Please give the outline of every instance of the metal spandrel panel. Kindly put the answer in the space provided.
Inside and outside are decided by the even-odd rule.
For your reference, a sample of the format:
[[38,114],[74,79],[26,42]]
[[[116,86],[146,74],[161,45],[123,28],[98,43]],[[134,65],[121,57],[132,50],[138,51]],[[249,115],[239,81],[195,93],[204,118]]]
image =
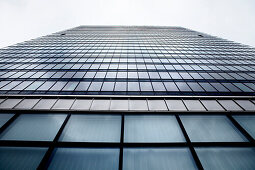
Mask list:
[[2,98],[0,100],[0,104],[6,99]]
[[52,108],[53,109],[64,109],[69,110],[72,105],[74,101],[74,99],[59,99],[54,105]]
[[162,100],[148,100],[148,104],[149,110],[156,111],[164,111],[168,110],[165,102],[163,98]]
[[15,108],[16,109],[32,109],[33,107],[40,99],[25,99],[19,103]]
[[166,101],[169,111],[187,111],[187,110],[182,100],[166,100]]
[[111,100],[111,103],[110,110],[128,110],[128,100],[122,99],[124,100]]
[[99,99],[94,99],[91,106],[90,110],[109,110],[110,106],[110,99],[104,99],[106,100],[101,99],[103,100]]
[[76,99],[71,108],[71,110],[89,110],[92,102],[92,99]]
[[11,109],[15,106],[21,101],[23,100],[21,99],[8,99],[6,100],[2,103],[0,105],[0,109]]
[[237,102],[244,110],[249,111],[255,111],[255,106],[251,101],[247,100],[235,100],[235,102]]
[[206,111],[206,110],[202,104],[201,104],[199,100],[183,100],[183,101],[190,112],[191,111]]
[[219,103],[228,111],[243,111],[243,109],[236,104],[233,100],[218,100]]
[[33,109],[39,109],[46,110],[51,109],[51,108],[55,103],[57,100],[58,99],[41,99],[34,107]]
[[213,100],[201,100],[201,101],[208,111],[224,111],[224,107],[223,109],[222,107],[216,100],[212,99]]
[[145,111],[149,110],[148,109],[147,101],[146,99],[142,100],[136,100],[130,99],[129,102],[129,110]]

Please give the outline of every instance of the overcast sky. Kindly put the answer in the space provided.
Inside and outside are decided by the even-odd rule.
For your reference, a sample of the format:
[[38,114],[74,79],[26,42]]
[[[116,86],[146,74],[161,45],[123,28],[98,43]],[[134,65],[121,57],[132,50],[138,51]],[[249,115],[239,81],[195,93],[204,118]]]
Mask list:
[[255,0],[0,0],[0,47],[3,47],[34,38],[81,25],[143,25],[176,26],[181,26],[213,35],[249,45],[255,47]]

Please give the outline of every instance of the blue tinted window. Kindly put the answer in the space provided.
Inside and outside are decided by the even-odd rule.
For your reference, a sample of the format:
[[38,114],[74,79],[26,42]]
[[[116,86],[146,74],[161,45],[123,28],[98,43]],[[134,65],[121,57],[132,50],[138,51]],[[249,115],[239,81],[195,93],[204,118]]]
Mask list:
[[235,118],[239,124],[254,138],[255,138],[255,116],[251,115],[250,116],[246,115],[241,115],[243,116],[234,116],[234,120]]
[[0,128],[11,118],[15,115],[13,114],[0,114]]
[[121,122],[121,118],[120,116],[98,115],[72,115],[67,124],[60,138],[61,141],[82,142],[119,142],[120,138]]
[[190,152],[188,148],[159,148],[161,149],[153,148],[124,148],[123,155],[123,170],[170,170],[168,169],[175,170],[190,170],[197,169],[197,168]]
[[64,170],[78,170],[82,169],[87,170],[118,170],[119,154],[119,149],[103,148],[57,148],[54,157],[53,157],[48,169],[53,170],[59,169]]
[[247,141],[244,136],[240,133],[228,119],[227,117],[223,116],[205,116],[207,115],[199,116],[194,115],[192,116],[181,116],[181,120],[188,134],[191,141],[194,142],[238,142]]
[[230,147],[225,147],[227,148],[221,147],[212,147],[208,148],[204,147],[199,148],[200,147],[196,148],[195,149],[204,169],[231,170],[254,170],[255,166],[255,152],[254,148],[248,148],[244,147],[242,148],[236,147],[238,148]]
[[146,115],[148,116],[139,115],[141,116],[125,116],[124,141],[127,142],[184,142],[184,138],[180,129],[177,121],[175,117],[173,116],[152,116]]
[[19,169],[36,169],[40,163],[43,157],[47,150],[47,148],[26,147],[0,147],[0,169],[4,170]]
[[18,117],[0,136],[1,140],[21,140],[42,141],[52,141],[55,137],[58,131],[65,119],[66,115],[57,114],[53,115],[47,114],[23,114]]

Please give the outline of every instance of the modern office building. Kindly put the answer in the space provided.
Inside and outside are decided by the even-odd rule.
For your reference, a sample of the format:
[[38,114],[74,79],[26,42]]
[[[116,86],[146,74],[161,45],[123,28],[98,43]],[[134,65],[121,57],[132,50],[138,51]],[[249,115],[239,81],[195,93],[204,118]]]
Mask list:
[[0,49],[0,169],[55,169],[116,170],[187,170],[198,169],[212,170],[255,169],[255,49],[251,47],[180,27],[122,26],[81,26],[63,31]]

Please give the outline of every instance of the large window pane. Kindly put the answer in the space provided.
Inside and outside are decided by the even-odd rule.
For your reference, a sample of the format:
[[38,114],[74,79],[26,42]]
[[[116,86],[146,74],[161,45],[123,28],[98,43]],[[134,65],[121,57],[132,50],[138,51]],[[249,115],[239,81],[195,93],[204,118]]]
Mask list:
[[168,169],[175,170],[190,170],[197,169],[197,168],[190,152],[187,148],[162,148],[158,149],[154,148],[142,148],[137,149],[133,148],[128,148],[123,150],[123,170],[170,170]]
[[184,142],[185,140],[182,134],[181,130],[175,117],[173,116],[153,116],[149,115],[145,116],[141,115],[139,116],[125,116],[124,141],[127,142]]
[[57,148],[54,156],[49,166],[49,169],[56,170],[56,169],[67,170],[78,170],[82,169],[87,170],[118,170],[119,154],[119,149],[103,148]]
[[195,115],[191,116],[181,116],[181,119],[191,141],[194,142],[238,142],[247,141],[244,137],[234,126],[228,119],[227,117],[223,116],[209,116],[203,115],[201,116]]
[[0,136],[1,140],[21,140],[42,141],[52,141],[56,135],[64,120],[66,116],[67,115],[60,114],[56,115],[46,114],[23,114],[18,117]]
[[10,119],[15,115],[13,114],[0,114],[0,128]]
[[19,170],[23,169],[25,170],[36,169],[40,163],[43,157],[47,150],[47,148],[24,147],[0,147],[0,169],[5,170]]
[[239,148],[227,147],[228,148],[220,147],[212,147],[210,148],[203,147],[199,148],[195,148],[196,151],[204,169],[207,170],[236,170],[254,170],[255,166],[255,152],[254,148],[250,148],[242,147],[244,148],[237,147]]
[[242,127],[254,138],[255,138],[255,116],[251,115],[243,115],[241,116],[233,116]]
[[60,138],[61,141],[82,142],[119,142],[120,140],[121,120],[121,116],[99,115],[72,115],[67,124]]

